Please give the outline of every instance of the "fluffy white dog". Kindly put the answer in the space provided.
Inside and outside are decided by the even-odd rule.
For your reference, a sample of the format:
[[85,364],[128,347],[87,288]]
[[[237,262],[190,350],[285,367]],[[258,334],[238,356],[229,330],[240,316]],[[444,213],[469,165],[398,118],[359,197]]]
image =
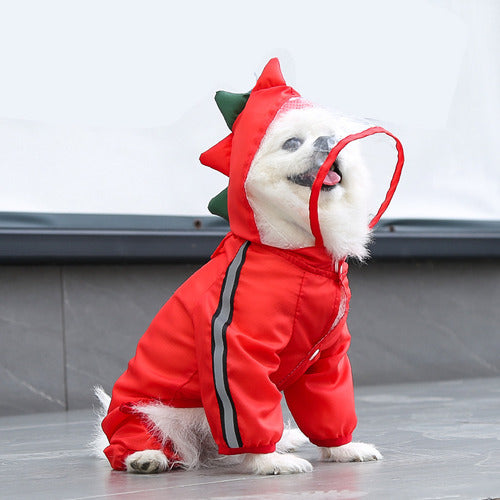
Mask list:
[[[139,473],[156,473],[178,466],[188,469],[221,464],[236,464],[240,471],[258,474],[285,474],[312,471],[311,463],[290,453],[309,440],[320,448],[320,460],[338,462],[381,460],[382,456],[373,445],[350,441],[356,423],[352,392],[352,380],[347,354],[350,338],[346,324],[349,299],[345,258],[366,258],[370,231],[367,205],[369,177],[354,143],[343,149],[330,167],[321,186],[316,210],[323,242],[319,249],[311,225],[311,190],[320,169],[335,144],[355,130],[352,123],[292,95],[281,103],[258,143],[247,169],[234,151],[239,139],[231,137],[215,148],[238,166],[229,166],[216,159],[216,168],[230,175],[230,190],[240,189],[237,197],[229,193],[230,232],[210,262],[189,280],[163,308],[139,344],[137,354],[115,386],[112,400],[99,388],[95,391],[101,403],[100,420],[108,437],[99,428],[93,448],[105,451],[113,467]],[[258,238],[239,234],[247,229],[230,218],[238,203],[249,203],[250,225],[255,224]],[[299,429],[283,429],[280,402],[282,391]],[[278,84],[264,72],[253,92],[283,85],[278,74]],[[255,282],[255,269],[270,270],[264,285]],[[232,177],[241,165],[240,186]],[[240,121],[232,131],[244,130],[246,122]],[[206,298],[207,290],[215,289],[216,297]],[[213,156],[201,160],[209,165]]]

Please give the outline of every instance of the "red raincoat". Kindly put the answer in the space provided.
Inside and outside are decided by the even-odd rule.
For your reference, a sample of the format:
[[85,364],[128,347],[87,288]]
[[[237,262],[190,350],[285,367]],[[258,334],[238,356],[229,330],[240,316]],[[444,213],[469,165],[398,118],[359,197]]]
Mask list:
[[124,469],[124,458],[137,450],[161,448],[172,461],[176,458],[168,444],[164,447],[148,430],[148,424],[132,409],[136,404],[157,401],[175,407],[204,407],[214,439],[221,454],[270,453],[282,435],[281,390],[297,424],[313,443],[320,446],[338,446],[350,442],[356,423],[351,372],[347,354],[350,338],[346,323],[350,295],[346,262],[334,262],[322,245],[298,250],[282,250],[262,244],[249,203],[245,195],[244,183],[253,158],[268,127],[284,103],[300,95],[283,81],[278,62],[275,58],[267,65],[227,138],[201,156],[201,162],[229,175],[228,208],[231,231],[212,256],[211,260],[181,286],[159,312],[138,344],[136,355],[114,386],[109,412],[102,424],[110,443],[105,452],[113,468]]

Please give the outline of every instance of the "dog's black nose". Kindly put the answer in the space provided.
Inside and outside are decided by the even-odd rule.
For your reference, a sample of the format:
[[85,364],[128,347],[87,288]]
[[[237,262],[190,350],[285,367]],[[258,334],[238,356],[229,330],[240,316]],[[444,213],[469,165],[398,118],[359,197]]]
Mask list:
[[322,152],[330,152],[337,142],[334,136],[320,136],[315,140],[313,144],[313,148],[315,151]]

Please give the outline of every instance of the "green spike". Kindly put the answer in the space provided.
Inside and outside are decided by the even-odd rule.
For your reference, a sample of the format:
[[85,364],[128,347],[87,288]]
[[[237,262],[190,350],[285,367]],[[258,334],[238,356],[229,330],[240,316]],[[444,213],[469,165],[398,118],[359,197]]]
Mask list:
[[213,198],[212,198],[208,206],[209,211],[213,214],[221,217],[228,221],[229,221],[228,210],[228,188],[226,188]]
[[223,91],[217,91],[215,97],[215,101],[225,120],[228,126],[231,130],[236,119],[244,108],[251,93],[234,93]]

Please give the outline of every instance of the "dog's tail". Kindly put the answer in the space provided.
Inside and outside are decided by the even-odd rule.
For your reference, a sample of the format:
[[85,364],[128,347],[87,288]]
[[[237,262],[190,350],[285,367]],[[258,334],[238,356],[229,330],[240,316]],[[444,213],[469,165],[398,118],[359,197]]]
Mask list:
[[107,414],[109,406],[112,398],[107,394],[101,386],[94,386],[94,394],[99,403],[94,409],[94,413],[96,418],[94,424],[92,436],[92,440],[89,442],[88,446],[92,454],[96,457],[106,459],[103,450],[110,444],[102,429],[101,425],[102,421]]

